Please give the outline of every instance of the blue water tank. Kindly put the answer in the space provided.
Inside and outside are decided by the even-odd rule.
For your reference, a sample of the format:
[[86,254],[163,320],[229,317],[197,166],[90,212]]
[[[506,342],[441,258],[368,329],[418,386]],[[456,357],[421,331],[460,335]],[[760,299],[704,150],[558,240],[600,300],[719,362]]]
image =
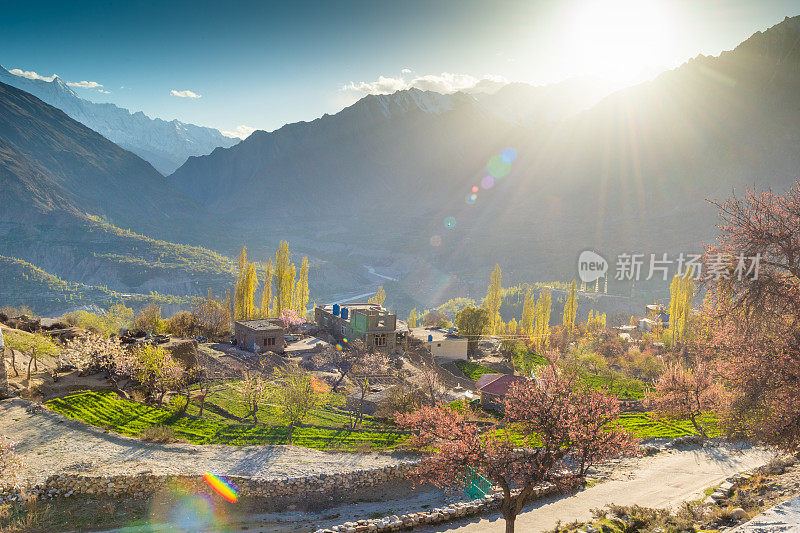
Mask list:
[[347,320],[349,315],[349,309],[345,307],[341,307],[341,318],[345,320]]
[[333,315],[335,316],[339,316],[340,312],[340,305],[338,304],[333,304]]
[[428,336],[428,342],[432,342],[433,341],[433,337],[430,333]]

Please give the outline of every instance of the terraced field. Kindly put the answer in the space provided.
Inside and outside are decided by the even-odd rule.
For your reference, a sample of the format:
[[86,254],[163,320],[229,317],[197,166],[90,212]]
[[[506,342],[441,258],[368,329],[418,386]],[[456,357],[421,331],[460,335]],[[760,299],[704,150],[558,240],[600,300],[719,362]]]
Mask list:
[[[625,413],[620,416],[619,424],[635,437],[643,439],[652,438],[674,438],[698,434],[689,420],[667,420],[659,419],[652,413]],[[710,436],[719,434],[718,422],[714,414],[705,414],[699,420]]]
[[[306,426],[295,428],[293,432],[285,425],[227,423],[217,419],[198,418],[185,416],[179,417],[171,410],[146,405],[123,399],[112,392],[100,391],[79,393],[46,402],[49,408],[70,418],[132,437],[153,426],[168,426],[180,437],[193,444],[220,444],[237,445],[270,444],[291,444],[317,449],[333,449],[352,450],[369,448],[377,450],[393,448],[405,438],[398,432],[368,428],[352,431],[343,427],[327,426]],[[323,420],[324,411],[317,419]]]

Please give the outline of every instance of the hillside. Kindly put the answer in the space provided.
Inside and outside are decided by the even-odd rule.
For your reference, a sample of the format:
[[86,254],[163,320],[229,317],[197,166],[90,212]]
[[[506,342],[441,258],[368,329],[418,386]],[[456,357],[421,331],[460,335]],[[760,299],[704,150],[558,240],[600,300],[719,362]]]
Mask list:
[[[532,127],[499,118],[471,95],[439,95],[414,89],[384,96],[368,96],[335,115],[286,126],[271,133],[257,132],[235,147],[188,160],[169,180],[208,208],[244,225],[262,223],[301,235],[325,248],[340,242],[352,257],[375,258],[403,272],[405,290],[424,302],[447,296],[474,294],[486,284],[486,273],[499,261],[511,282],[574,278],[577,256],[583,249],[595,249],[612,259],[618,252],[694,252],[715,235],[715,213],[705,198],[721,198],[746,185],[786,188],[800,171],[800,76],[797,47],[800,17],[795,17],[756,34],[736,48],[717,57],[699,57],[650,81],[612,94],[582,113]],[[464,202],[472,186],[478,185],[487,172],[487,160],[508,146],[519,154],[509,175],[487,190],[480,188],[475,203]],[[613,287],[626,295],[632,287]]]
[[57,76],[51,81],[25,78],[11,74],[0,66],[0,82],[16,87],[63,111],[73,119],[89,127],[120,146],[137,154],[163,174],[169,174],[179,167],[188,157],[210,153],[217,147],[231,147],[240,140],[225,136],[216,129],[188,124],[177,120],[167,121],[157,118],[153,119],[140,112],[133,113],[110,103],[97,103],[81,98]]
[[[29,261],[64,279],[105,286],[124,292],[149,292],[153,290],[175,294],[202,294],[211,286],[218,290],[227,287],[233,277],[230,261],[208,250],[145,237],[140,233],[179,240],[211,240],[216,230],[205,231],[200,207],[175,189],[151,165],[29,94],[0,83],[0,204],[0,254]],[[0,297],[11,289],[4,282]]]
[[123,293],[111,290],[105,287],[65,281],[23,260],[0,255],[0,269],[2,269],[4,286],[0,298],[1,305],[20,306],[24,305],[45,316],[56,316],[72,310],[94,306],[105,308],[116,303],[125,302],[127,306],[137,307],[153,302],[161,305],[172,306],[187,305],[189,299],[155,293],[145,294]]

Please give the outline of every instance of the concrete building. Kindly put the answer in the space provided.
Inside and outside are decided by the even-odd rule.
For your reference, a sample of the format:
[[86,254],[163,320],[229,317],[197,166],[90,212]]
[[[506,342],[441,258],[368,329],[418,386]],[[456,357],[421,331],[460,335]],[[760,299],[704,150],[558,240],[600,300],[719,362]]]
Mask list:
[[350,340],[361,339],[369,349],[379,350],[386,353],[394,353],[406,345],[407,326],[388,310],[377,304],[356,303],[344,305],[337,304],[320,306],[315,307],[315,320],[319,327],[327,331],[338,340],[346,339]]
[[452,330],[448,330],[437,328],[429,328],[419,327],[410,329],[411,336],[421,341],[426,348],[430,351],[434,358],[448,361],[457,360],[467,360],[467,339],[458,335]]
[[234,334],[238,346],[242,349],[258,353],[259,352],[270,351],[278,353],[282,353],[285,347],[284,328],[280,321],[273,319],[257,319],[259,320],[240,321],[236,321],[234,325]]

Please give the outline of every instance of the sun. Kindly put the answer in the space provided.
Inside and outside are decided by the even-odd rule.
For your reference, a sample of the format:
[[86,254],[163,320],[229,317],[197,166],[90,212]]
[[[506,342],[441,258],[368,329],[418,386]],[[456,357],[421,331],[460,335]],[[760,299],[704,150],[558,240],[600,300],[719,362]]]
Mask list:
[[564,60],[568,62],[568,67],[578,75],[594,75],[621,82],[633,81],[650,71],[655,71],[669,66],[674,48],[674,12],[667,0],[586,0],[573,3],[565,14],[564,39]]

